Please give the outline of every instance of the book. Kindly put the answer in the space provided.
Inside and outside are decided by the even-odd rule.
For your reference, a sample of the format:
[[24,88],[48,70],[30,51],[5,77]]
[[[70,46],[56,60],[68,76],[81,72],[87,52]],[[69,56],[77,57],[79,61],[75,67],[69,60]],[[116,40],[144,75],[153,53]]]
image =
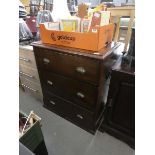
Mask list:
[[84,19],[82,20],[81,21],[81,32],[88,32],[90,28],[91,21],[88,19]]
[[62,19],[60,22],[60,26],[62,31],[73,32],[79,32],[80,28],[79,24],[80,24],[79,20],[77,19]]
[[111,15],[110,11],[101,11],[101,21],[100,26],[108,25],[110,23],[110,19]]
[[111,14],[110,11],[97,11],[93,13],[92,18],[90,29],[90,31],[94,32],[98,32],[93,30],[96,30],[94,29],[98,30],[96,29],[101,26],[108,25],[110,22],[110,18]]
[[97,12],[93,12],[91,23],[90,30],[88,31],[95,33],[99,32],[98,31],[99,26],[100,28],[101,18],[101,14],[98,10]]
[[48,21],[47,26],[49,30],[60,30],[60,23],[58,22],[49,22]]

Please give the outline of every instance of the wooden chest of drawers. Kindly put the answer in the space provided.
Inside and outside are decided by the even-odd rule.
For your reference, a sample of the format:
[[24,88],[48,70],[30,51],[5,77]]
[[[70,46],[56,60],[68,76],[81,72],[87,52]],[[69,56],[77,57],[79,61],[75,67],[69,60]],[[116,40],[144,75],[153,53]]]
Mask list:
[[33,47],[28,45],[24,45],[26,46],[20,46],[19,49],[19,69],[20,81],[22,86],[25,91],[29,93],[35,97],[40,100],[42,100],[42,91],[40,83],[40,81],[37,68],[36,65],[36,63],[33,51]]
[[105,78],[104,73],[104,62],[111,56],[113,52],[117,50],[120,44],[118,43],[111,43],[108,47],[103,49],[100,54],[98,53],[92,53],[81,50],[74,49],[72,48],[68,49],[64,47],[58,46],[45,45],[40,42],[35,42],[31,45],[33,45],[36,61],[43,91],[43,95],[44,107],[54,112],[70,121],[84,129],[94,134],[100,123],[102,117],[103,111],[103,102],[102,104],[103,96],[103,90]]

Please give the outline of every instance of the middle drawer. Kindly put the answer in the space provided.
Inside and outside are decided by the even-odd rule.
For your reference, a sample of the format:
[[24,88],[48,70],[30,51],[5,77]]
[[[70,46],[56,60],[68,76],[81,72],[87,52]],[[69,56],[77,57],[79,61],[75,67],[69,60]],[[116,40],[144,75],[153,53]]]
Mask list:
[[91,109],[92,108],[93,108],[97,101],[98,87],[96,87],[92,85],[82,82],[65,77],[58,75],[54,73],[50,73],[46,71],[43,71],[42,76],[42,78],[43,90],[46,89],[52,92],[58,96],[60,96],[67,100],[72,102],[76,104],[79,104],[83,106]]

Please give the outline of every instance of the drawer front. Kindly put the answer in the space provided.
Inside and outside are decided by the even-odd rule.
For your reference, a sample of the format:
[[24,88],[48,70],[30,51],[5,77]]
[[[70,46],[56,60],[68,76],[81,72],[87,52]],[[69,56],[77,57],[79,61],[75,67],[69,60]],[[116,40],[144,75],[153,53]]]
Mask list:
[[21,84],[24,88],[25,89],[26,89],[33,93],[34,94],[42,95],[41,85],[40,87],[40,85],[29,80],[20,76]]
[[80,127],[87,128],[91,130],[94,130],[94,124],[93,113],[90,112],[71,103],[61,98],[54,95],[55,94],[47,93],[47,91],[45,96],[44,94],[44,103],[47,108],[56,113],[68,119],[74,123],[79,125]]
[[26,65],[34,68],[38,68],[36,66],[36,63],[33,51],[28,51],[23,49],[19,49],[19,58],[20,64]]
[[72,78],[88,82],[92,83],[96,85],[98,84],[99,78],[99,61],[88,58],[87,58],[80,56],[76,56],[65,54],[60,53],[58,52],[45,49],[38,48],[34,48],[36,59],[38,66],[40,69],[45,70],[52,71],[59,74],[66,76],[72,77]]
[[40,84],[39,76],[38,73],[37,69],[31,68],[24,65],[20,65],[19,68],[20,72],[19,70],[20,76],[21,76],[30,80],[36,82]]
[[55,96],[54,94],[50,93],[50,95],[47,93],[45,93],[43,98],[44,104],[47,108],[56,113],[60,114],[62,116],[67,117],[69,118],[71,114],[72,110],[71,106],[69,105],[71,104],[66,103],[68,102],[64,100],[59,97]]
[[98,92],[97,87],[94,86],[83,82],[79,82],[79,81],[68,78],[52,73],[50,73],[45,71],[42,73],[43,81],[43,89],[47,89],[52,92],[58,96],[60,96],[70,101],[81,105],[89,108],[93,108],[94,107],[97,100],[97,96]]
[[93,113],[92,113],[88,111],[87,110],[75,105],[73,105],[72,109],[73,111],[72,120],[81,126],[85,128],[87,128],[91,130],[95,130],[95,124],[94,117]]

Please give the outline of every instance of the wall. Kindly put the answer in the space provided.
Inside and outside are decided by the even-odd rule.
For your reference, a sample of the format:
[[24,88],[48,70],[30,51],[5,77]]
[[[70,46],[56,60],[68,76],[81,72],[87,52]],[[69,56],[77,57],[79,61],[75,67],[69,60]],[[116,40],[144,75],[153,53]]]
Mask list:
[[86,3],[91,3],[91,5],[92,7],[98,5],[100,2],[100,0],[78,0],[78,4],[83,3],[81,2]]
[[[95,6],[99,4],[101,0],[78,0],[78,4],[79,4],[83,2],[92,3],[91,7],[92,6]],[[122,4],[120,3],[126,3],[127,0],[113,0],[114,3],[119,6]],[[135,0],[128,0],[129,3],[135,3]]]
[[126,3],[126,0],[114,0],[112,1],[116,4],[115,5],[121,6],[121,3]]

